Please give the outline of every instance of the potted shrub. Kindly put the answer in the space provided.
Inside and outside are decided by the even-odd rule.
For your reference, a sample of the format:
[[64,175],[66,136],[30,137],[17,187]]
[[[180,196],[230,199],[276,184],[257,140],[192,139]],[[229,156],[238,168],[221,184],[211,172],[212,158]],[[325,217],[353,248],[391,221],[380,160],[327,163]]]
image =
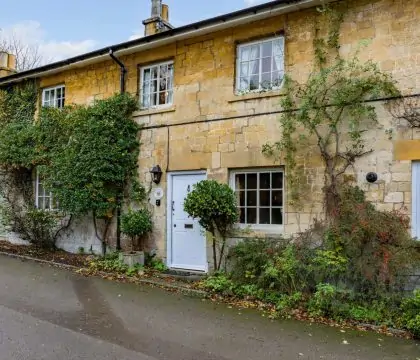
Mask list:
[[144,247],[144,236],[152,230],[151,213],[146,209],[142,209],[138,210],[131,210],[122,216],[121,221],[121,231],[131,239],[131,250],[120,254],[120,260],[125,264],[131,267],[137,264],[144,265]]

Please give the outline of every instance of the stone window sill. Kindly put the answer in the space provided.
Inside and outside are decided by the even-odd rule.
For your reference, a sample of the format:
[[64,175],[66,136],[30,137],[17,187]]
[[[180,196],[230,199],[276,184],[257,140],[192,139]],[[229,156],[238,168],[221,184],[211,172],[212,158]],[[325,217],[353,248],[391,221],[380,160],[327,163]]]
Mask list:
[[237,224],[232,229],[233,237],[252,237],[258,234],[265,236],[273,237],[282,237],[284,234],[284,225],[245,225]]
[[135,117],[150,115],[158,114],[162,113],[173,112],[177,111],[175,106],[166,106],[164,107],[159,107],[146,109],[142,109],[134,112],[133,115]]
[[281,90],[278,90],[263,92],[248,93],[243,95],[234,95],[230,100],[229,98],[228,102],[231,103],[242,101],[252,100],[266,98],[282,96],[286,95],[285,94],[285,90],[283,89],[279,89]]

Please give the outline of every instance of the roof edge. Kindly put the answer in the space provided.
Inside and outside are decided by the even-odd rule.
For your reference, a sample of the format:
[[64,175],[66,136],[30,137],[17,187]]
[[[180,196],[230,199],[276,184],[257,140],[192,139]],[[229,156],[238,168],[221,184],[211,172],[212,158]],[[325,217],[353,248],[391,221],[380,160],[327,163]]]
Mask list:
[[[183,34],[191,32],[197,32],[204,28],[217,26],[218,24],[227,26],[229,22],[251,16],[256,16],[260,13],[269,10],[274,12],[288,6],[302,4],[306,4],[302,8],[312,7],[320,4],[332,1],[333,0],[275,0],[267,3],[258,5],[200,21],[175,28],[156,34],[141,38],[120,43],[102,48],[70,58],[21,72],[20,72],[0,78],[0,86],[22,81],[31,78],[36,78],[52,71],[87,61],[86,65],[96,62],[95,57],[100,62],[104,56],[109,54],[110,48],[115,53],[137,47],[146,44],[152,44],[167,39],[171,39]],[[298,8],[293,9],[298,11]]]

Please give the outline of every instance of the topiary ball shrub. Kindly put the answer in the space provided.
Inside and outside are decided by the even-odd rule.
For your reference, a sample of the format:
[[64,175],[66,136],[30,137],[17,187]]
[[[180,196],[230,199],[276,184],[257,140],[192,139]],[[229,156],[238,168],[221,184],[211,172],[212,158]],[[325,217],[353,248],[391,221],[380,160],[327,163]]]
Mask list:
[[135,210],[131,210],[127,213],[123,214],[121,218],[121,231],[132,239],[132,245],[134,248],[134,241],[139,238],[152,231],[153,226],[150,212],[146,209]]

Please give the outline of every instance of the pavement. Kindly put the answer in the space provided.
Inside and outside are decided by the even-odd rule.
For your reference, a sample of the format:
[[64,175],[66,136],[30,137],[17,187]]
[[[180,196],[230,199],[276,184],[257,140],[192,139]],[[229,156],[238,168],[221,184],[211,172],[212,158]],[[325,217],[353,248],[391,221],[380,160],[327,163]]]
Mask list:
[[97,278],[87,278],[68,271],[35,263],[0,256],[0,360],[40,360],[94,359],[143,360],[290,360],[334,359],[341,360],[374,360],[379,359],[420,360],[420,343],[410,340],[399,339],[373,333],[352,331],[295,321],[268,320],[255,311],[240,310],[206,300],[186,296],[143,285],[117,283]]

